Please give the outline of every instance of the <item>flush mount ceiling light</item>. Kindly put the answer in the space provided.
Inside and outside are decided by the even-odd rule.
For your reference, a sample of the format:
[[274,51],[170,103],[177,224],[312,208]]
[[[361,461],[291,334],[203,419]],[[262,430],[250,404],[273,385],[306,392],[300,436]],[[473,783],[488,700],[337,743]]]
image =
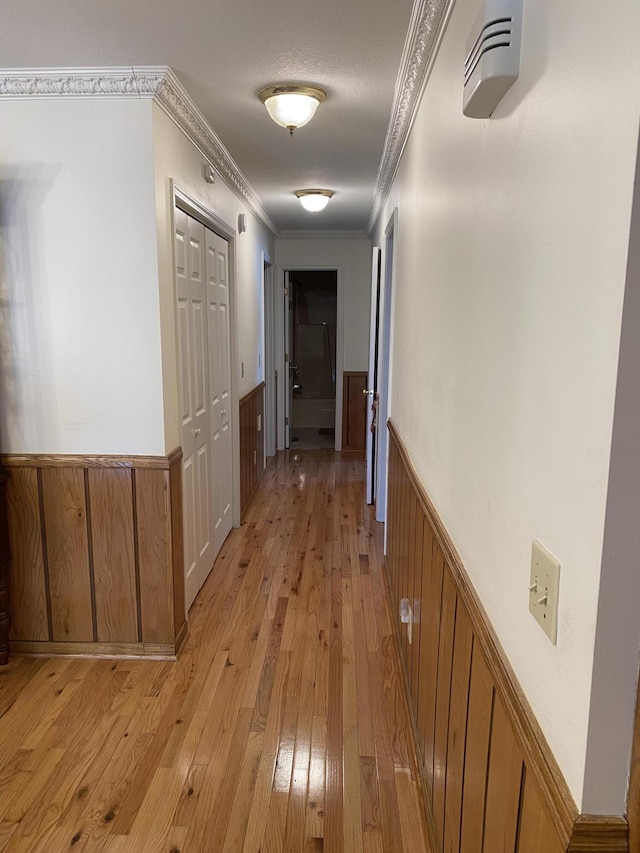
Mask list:
[[333,191],[320,189],[297,190],[295,194],[304,208],[312,213],[316,213],[324,209],[333,195]]
[[307,124],[313,116],[319,104],[325,100],[326,92],[319,88],[305,85],[287,84],[278,84],[265,87],[258,92],[258,96],[265,105],[272,119],[279,125],[288,129],[293,136],[294,130]]

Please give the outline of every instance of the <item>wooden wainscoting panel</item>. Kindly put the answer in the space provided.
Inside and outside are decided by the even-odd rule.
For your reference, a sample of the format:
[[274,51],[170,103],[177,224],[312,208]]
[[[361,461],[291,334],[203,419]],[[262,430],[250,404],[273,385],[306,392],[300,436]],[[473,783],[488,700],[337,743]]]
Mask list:
[[94,640],[94,619],[89,562],[84,473],[81,468],[43,468],[42,480],[48,568],[51,597],[52,627],[52,637],[54,641],[80,641],[89,642]]
[[479,646],[476,644],[473,651],[468,706],[468,720],[464,772],[463,804],[460,853],[478,853],[482,848],[487,776],[494,695],[493,683]]
[[264,441],[264,382],[262,382],[240,400],[239,407],[240,439],[240,470],[241,516],[243,517],[256,491],[258,485],[264,473],[265,446]]
[[[424,603],[424,625],[421,644],[421,675],[419,689],[418,727],[419,746],[422,756],[427,782],[426,788],[428,796],[432,801],[434,784],[434,752],[440,627],[443,609],[442,605],[444,570],[444,560],[436,540],[428,529],[425,533],[425,549],[423,557],[423,567],[428,583],[423,585]],[[428,527],[426,518],[424,524]]]
[[421,670],[421,637],[423,621],[423,583],[426,583],[423,568],[424,538],[424,518],[422,513],[418,513],[415,531],[414,562],[413,607],[413,651],[410,675],[411,697],[411,704],[416,722],[418,717]]
[[10,542],[12,557],[12,570],[10,576],[10,605],[12,616],[11,637],[37,641],[46,641],[50,639],[49,628],[46,575],[43,556],[42,525],[38,484],[38,471],[34,468],[16,468],[10,470],[7,493]]
[[88,476],[91,512],[91,534],[95,586],[97,641],[104,643],[135,643],[140,639],[138,631],[137,596],[134,545],[132,480],[130,469],[102,468],[88,468]]
[[342,452],[360,458],[364,457],[366,437],[366,407],[370,401],[370,397],[365,397],[363,393],[366,389],[368,373],[364,371],[343,371],[343,378],[342,439]]
[[442,611],[438,657],[438,671],[436,697],[433,779],[433,813],[439,842],[441,847],[444,839],[445,802],[445,791],[447,764],[448,738],[450,715],[451,683],[457,600],[455,588],[449,573],[445,572],[443,578]]
[[167,571],[172,559],[172,545],[170,532],[171,512],[169,489],[169,472],[161,470],[135,470],[135,483],[136,526],[139,558],[141,619],[142,639],[144,643],[167,643],[173,641],[174,635],[172,590],[173,580]]
[[[436,853],[495,853],[501,851],[535,853],[628,853],[627,823],[623,816],[579,816],[567,785],[472,586],[450,537],[418,478],[400,438],[390,422],[389,481],[386,566],[398,645],[405,668],[405,687],[413,718],[429,823],[433,830]],[[406,625],[400,623],[397,614],[401,597],[421,602],[415,644],[408,645]],[[638,791],[640,774],[632,768],[632,790]]]
[[12,589],[13,643],[25,653],[41,654],[173,656],[186,635],[182,541],[181,448],[163,457],[54,456],[50,455],[3,456],[10,474],[9,515],[10,536],[14,555]]

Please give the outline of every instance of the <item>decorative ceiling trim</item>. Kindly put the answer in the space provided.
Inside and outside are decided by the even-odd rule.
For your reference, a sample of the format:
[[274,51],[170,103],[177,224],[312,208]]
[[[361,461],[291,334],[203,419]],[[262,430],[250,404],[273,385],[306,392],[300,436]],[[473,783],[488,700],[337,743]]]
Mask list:
[[455,0],[415,0],[414,6],[400,66],[391,116],[377,178],[371,215],[367,230],[369,234],[373,231],[392,184],[428,78],[439,42]]
[[279,239],[368,239],[367,234],[363,231],[351,231],[347,230],[339,231],[326,231],[318,230],[314,231],[306,230],[292,230],[288,231],[281,231],[278,236]]
[[279,231],[264,208],[260,199],[219,138],[179,81],[174,72],[168,66],[115,68],[20,69],[0,70],[0,99],[13,98],[98,98],[102,97],[149,98],[159,105],[212,164],[230,187],[247,205],[256,216],[275,237]]

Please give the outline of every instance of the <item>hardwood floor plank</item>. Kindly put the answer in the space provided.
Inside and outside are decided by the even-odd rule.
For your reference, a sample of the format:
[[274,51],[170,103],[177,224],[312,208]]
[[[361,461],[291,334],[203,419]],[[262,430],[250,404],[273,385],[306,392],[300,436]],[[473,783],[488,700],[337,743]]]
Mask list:
[[281,453],[269,465],[240,529],[231,532],[189,614],[189,635],[177,662],[14,659],[0,673],[0,788],[0,847],[10,852],[161,853],[284,853],[373,853],[427,850],[418,791],[412,775],[409,725],[382,571],[382,529],[364,500],[364,464],[328,451]]

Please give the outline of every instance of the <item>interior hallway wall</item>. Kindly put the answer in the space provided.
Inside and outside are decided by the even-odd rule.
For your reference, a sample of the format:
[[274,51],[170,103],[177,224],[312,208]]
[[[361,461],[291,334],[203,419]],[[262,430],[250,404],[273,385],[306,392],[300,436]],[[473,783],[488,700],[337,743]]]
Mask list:
[[238,396],[242,397],[264,379],[264,324],[263,251],[268,258],[274,257],[274,241],[272,235],[222,179],[219,174],[214,184],[207,183],[203,176],[203,165],[207,160],[159,106],[153,105],[153,134],[158,244],[158,259],[162,324],[165,429],[166,452],[180,444],[180,422],[178,408],[176,338],[175,322],[172,217],[172,203],[170,185],[172,179],[231,228],[235,230],[240,213],[246,214],[247,231],[236,234],[235,249],[238,365],[232,365],[232,371],[237,369]]
[[0,405],[1,450],[8,453],[93,454],[164,454],[162,375],[150,102],[132,99],[57,99],[3,100],[0,104],[0,122],[6,130],[0,136],[0,341],[2,383]]
[[[448,529],[579,806],[586,812],[624,813],[637,661],[640,613],[627,613],[613,645],[605,650],[608,684],[593,679],[604,526],[639,114],[640,62],[635,36],[640,29],[640,6],[633,0],[605,6],[595,0],[525,3],[521,75],[490,120],[471,120],[462,115],[462,71],[466,40],[480,6],[473,0],[457,0],[397,174],[376,229],[374,244],[382,245],[383,229],[397,205],[392,417],[424,483]],[[558,644],[553,646],[527,611],[531,544],[536,537],[561,561]],[[588,740],[599,742],[610,761],[599,770],[585,764]],[[610,716],[590,715],[593,690],[607,700]],[[634,592],[631,576],[617,596]]]

